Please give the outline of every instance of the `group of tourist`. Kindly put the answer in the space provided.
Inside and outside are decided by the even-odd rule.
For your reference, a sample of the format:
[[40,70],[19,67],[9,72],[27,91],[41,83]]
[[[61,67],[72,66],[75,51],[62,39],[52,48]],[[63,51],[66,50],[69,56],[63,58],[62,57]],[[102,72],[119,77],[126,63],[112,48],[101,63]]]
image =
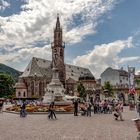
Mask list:
[[[91,114],[92,110],[94,114],[102,114],[100,113],[107,114],[107,113],[111,115],[114,110],[114,114],[115,120],[118,120],[119,117],[122,122],[123,120],[122,114],[123,110],[123,102],[118,100],[112,99],[114,100],[106,100],[108,99],[101,100],[97,102],[98,101],[90,101],[80,102],[80,100],[79,99],[75,99],[73,102],[74,110],[74,116],[78,116],[79,112],[80,112],[82,116],[91,116],[92,112]],[[16,104],[21,104],[19,105],[21,106],[20,115],[21,117],[25,117],[27,115],[26,110],[26,104],[41,104],[41,102],[39,101],[31,101],[21,102],[20,100],[20,103],[19,102]],[[55,112],[55,103],[53,102],[51,102],[49,106],[48,112],[49,112],[48,118],[51,119],[57,119]],[[140,99],[139,99],[136,104],[136,108],[139,116],[140,118]],[[3,102],[0,102],[0,111],[1,111],[3,106]]]
[[101,101],[95,102],[88,101],[84,102],[80,102],[78,98],[78,100],[74,100],[73,105],[74,103],[74,116],[78,116],[78,112],[80,111],[82,116],[91,116],[91,113],[93,110],[94,114],[98,114],[102,113],[107,114],[107,113],[112,114],[113,111],[115,111],[114,116],[115,116],[115,120],[118,120],[118,117],[120,117],[120,120],[123,121],[122,115],[123,109],[123,102],[118,100],[117,101],[113,99],[114,100],[109,101],[111,100],[106,100],[106,99]]
[[[123,102],[118,100],[114,100],[114,99],[110,101],[111,100],[103,100],[96,102],[87,101],[85,102],[80,102],[80,100],[79,99],[75,99],[73,102],[74,108],[74,116],[78,116],[79,112],[80,112],[82,116],[90,116],[91,118],[91,112],[93,111],[94,114],[98,114],[102,113],[107,114],[107,113],[112,114],[113,110],[114,112],[114,114],[113,114],[115,118],[115,120],[118,120],[119,117],[122,122],[123,120],[122,114],[123,110]],[[49,106],[48,113],[49,111],[48,118],[51,119],[57,119],[55,112],[55,103],[53,102],[51,102]],[[28,103],[26,102],[22,102],[21,105],[20,115],[21,117],[25,117],[27,115],[26,110],[26,104],[28,104],[29,102]],[[137,111],[139,115],[140,118],[140,101],[139,99],[136,105]],[[31,105],[31,103],[36,104],[41,103],[36,101],[37,102],[30,102]],[[1,107],[2,105],[3,107],[3,103],[0,103],[0,109]]]
[[[79,99],[75,99],[73,102],[74,112],[74,116],[78,116],[80,112],[82,116],[91,116],[92,112],[95,114],[112,114],[113,110],[114,112],[115,121],[116,119],[117,121],[119,117],[122,122],[123,120],[122,114],[123,110],[123,102],[118,100],[112,99],[114,100],[103,99],[105,100],[96,101],[90,100],[86,101],[82,101],[82,103]],[[26,107],[27,104],[32,104],[36,105],[37,104],[41,104],[41,101],[25,101],[27,102],[19,101],[15,101],[14,104],[20,105],[20,115],[21,117],[25,117],[27,116]],[[55,112],[55,103],[53,102],[51,102],[48,109],[48,118],[51,119],[57,119]],[[137,111],[140,118],[140,100],[139,98],[136,104],[135,103]],[[4,101],[0,101],[0,112],[2,112],[3,105],[4,105]],[[7,102],[5,103],[6,105],[7,103]]]

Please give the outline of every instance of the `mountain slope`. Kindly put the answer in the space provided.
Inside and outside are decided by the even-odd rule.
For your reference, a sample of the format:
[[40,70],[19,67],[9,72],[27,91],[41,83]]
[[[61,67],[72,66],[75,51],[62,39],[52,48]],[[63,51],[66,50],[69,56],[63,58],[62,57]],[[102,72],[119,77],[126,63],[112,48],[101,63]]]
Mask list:
[[5,72],[11,75],[15,80],[16,81],[17,81],[19,76],[23,73],[19,71],[12,68],[1,63],[0,64],[0,72]]

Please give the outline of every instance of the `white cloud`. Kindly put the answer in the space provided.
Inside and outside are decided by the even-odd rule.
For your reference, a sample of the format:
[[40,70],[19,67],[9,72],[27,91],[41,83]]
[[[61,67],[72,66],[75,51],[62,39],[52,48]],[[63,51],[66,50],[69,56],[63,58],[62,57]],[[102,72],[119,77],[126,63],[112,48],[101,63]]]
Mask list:
[[5,8],[10,7],[10,3],[9,3],[5,0],[1,0],[0,3],[0,10],[5,10]]
[[[0,47],[8,53],[5,55],[1,55],[0,59],[3,62],[8,61],[5,56],[10,54],[10,58],[14,58],[12,60],[22,59],[25,60],[25,57],[19,57],[20,53],[25,49],[29,49],[28,54],[32,56],[33,47],[36,46],[39,41],[46,42],[43,44],[48,45],[52,42],[53,38],[53,29],[55,25],[57,13],[60,13],[61,23],[64,30],[64,40],[68,43],[73,43],[80,42],[86,35],[96,33],[96,27],[98,23],[98,19],[105,13],[112,9],[116,5],[117,0],[61,0],[27,0],[25,5],[22,6],[22,10],[19,14],[14,14],[8,17],[0,17],[1,28],[0,31]],[[36,52],[36,56],[40,57],[40,54]],[[38,48],[43,50],[43,45],[42,48]],[[17,48],[19,55],[17,54]]]
[[91,25],[86,25],[82,27],[78,27],[71,30],[65,34],[65,38],[67,38],[65,40],[66,42],[75,43],[82,41],[82,37],[83,37],[88,34],[94,33],[96,31],[92,30],[92,25],[90,24]]
[[32,56],[41,58],[50,59],[51,57],[51,51],[50,46],[45,46],[41,48],[37,47],[31,48],[26,48],[20,49],[15,53],[11,52],[7,54],[3,54],[0,59],[1,62],[11,61],[12,62],[18,62],[22,61],[23,57],[25,61],[26,60],[29,60],[27,59],[34,57]]
[[96,45],[93,50],[91,50],[86,54],[81,56],[77,56],[73,61],[74,64],[77,65],[86,67],[90,68],[90,69],[93,73],[96,78],[99,78],[100,74],[108,67],[118,68],[119,64],[121,64],[130,61],[140,60],[140,57],[125,57],[123,58],[119,57],[119,53],[121,53],[121,51],[127,48],[129,48],[133,47],[133,39],[134,38],[130,37],[126,40],[119,40],[106,44]]
[[119,62],[117,63],[121,63],[119,64],[127,62],[130,61],[128,62],[133,61],[140,61],[140,57],[138,56],[131,56],[133,57],[128,57],[120,58]]

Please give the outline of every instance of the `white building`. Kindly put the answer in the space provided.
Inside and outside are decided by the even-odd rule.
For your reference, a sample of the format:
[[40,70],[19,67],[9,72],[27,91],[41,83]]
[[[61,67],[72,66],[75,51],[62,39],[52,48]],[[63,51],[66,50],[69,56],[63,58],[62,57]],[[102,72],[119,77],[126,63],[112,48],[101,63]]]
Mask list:
[[114,96],[116,96],[116,98],[117,98],[124,101],[126,104],[128,101],[128,97],[129,85],[128,72],[124,70],[122,69],[124,68],[118,69],[114,69],[110,67],[106,69],[101,75],[101,85],[104,86],[104,83],[108,81],[110,82],[110,83],[113,87]]
[[122,87],[127,88],[129,84],[128,76],[128,72],[124,70],[122,69],[124,68],[118,69],[114,69],[110,67],[106,69],[101,75],[101,85],[103,86],[105,81],[109,81],[112,86],[118,87]]

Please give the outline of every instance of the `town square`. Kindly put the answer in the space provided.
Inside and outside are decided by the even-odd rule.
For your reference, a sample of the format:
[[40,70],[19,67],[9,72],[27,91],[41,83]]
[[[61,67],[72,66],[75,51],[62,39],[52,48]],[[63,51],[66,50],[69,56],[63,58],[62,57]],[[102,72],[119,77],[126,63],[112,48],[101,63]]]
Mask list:
[[139,7],[140,1],[111,0],[62,0],[58,1],[54,0],[1,0],[0,3],[0,140],[140,140],[140,58],[139,51],[140,43],[139,39],[140,35],[140,19],[138,15],[140,11]]
[[43,114],[39,115],[40,114],[29,115],[25,118],[22,118],[17,114],[6,113],[0,114],[0,139],[3,140],[9,140],[7,139],[14,140],[47,140],[119,140],[136,140],[138,134],[134,121],[132,121],[132,119],[137,117],[137,115],[136,111],[129,111],[127,107],[125,108],[124,109],[123,116],[125,120],[123,122],[118,120],[119,121],[114,120],[113,114],[94,114],[90,117],[81,116],[80,113],[78,117],[73,116],[73,114],[56,114],[58,119],[56,120],[50,120],[47,118],[47,114]]

